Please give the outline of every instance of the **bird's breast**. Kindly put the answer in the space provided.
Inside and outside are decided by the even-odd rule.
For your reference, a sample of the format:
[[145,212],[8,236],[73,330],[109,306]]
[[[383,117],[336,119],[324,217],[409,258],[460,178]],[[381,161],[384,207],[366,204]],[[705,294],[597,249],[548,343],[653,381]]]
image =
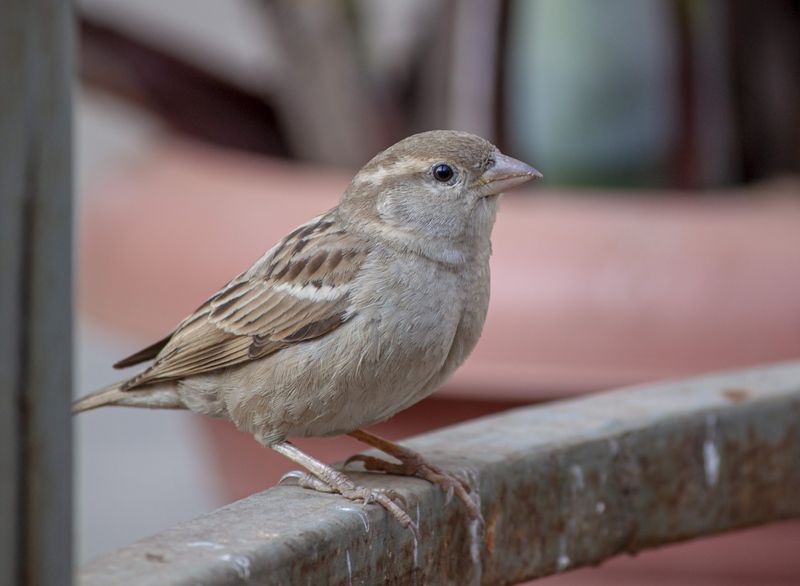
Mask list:
[[462,363],[477,343],[485,319],[489,297],[488,254],[485,259],[467,268],[457,270],[432,261],[403,258],[387,260],[383,268],[384,282],[390,284],[377,295],[374,290],[369,303],[363,304],[371,310],[364,315],[364,326],[371,329],[372,344],[364,349],[376,374],[376,384],[392,397],[381,411],[379,419],[383,419],[429,395]]
[[284,437],[337,435],[384,420],[428,395],[461,363],[477,341],[488,301],[488,273],[465,273],[448,269],[433,262],[389,255],[371,258],[351,289],[352,316],[347,322],[326,336],[282,350],[267,358],[242,367],[236,374],[237,380],[226,395],[231,417],[239,427],[262,437]]

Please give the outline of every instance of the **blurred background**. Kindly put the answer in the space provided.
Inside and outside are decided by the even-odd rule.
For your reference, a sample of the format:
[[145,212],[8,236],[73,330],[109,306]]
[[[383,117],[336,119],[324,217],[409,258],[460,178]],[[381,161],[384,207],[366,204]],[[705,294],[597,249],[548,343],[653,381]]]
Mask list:
[[[660,378],[798,358],[800,342],[800,2],[729,0],[369,0],[292,2],[287,0],[79,0],[80,80],[77,97],[79,395],[123,376],[108,365],[166,334],[195,307],[295,226],[335,203],[355,171],[374,154],[410,133],[442,127],[476,132],[544,172],[545,181],[504,198],[494,234],[492,303],[481,343],[467,363],[438,393],[376,429],[394,439],[523,404],[547,401]],[[109,409],[77,417],[77,542],[80,562],[272,485],[291,465],[226,424],[181,413]],[[545,584],[800,584],[800,524],[787,523],[666,548],[539,582]],[[315,456],[332,462],[362,449],[355,441],[344,439],[298,441]]]

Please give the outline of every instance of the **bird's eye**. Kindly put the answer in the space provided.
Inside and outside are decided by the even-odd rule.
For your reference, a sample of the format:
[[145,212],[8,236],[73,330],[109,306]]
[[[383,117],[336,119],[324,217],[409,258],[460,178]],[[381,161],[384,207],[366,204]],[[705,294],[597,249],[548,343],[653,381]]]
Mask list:
[[453,178],[454,174],[453,168],[448,165],[443,163],[439,163],[434,166],[432,170],[432,173],[435,179],[440,182],[447,182]]

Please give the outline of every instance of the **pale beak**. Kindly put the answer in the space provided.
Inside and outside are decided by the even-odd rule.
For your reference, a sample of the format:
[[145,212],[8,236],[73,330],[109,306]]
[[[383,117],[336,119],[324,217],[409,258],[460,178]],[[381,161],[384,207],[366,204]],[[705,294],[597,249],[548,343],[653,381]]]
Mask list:
[[523,184],[531,180],[543,178],[542,174],[532,167],[520,161],[497,152],[495,156],[495,164],[490,168],[477,181],[482,184],[480,190],[484,196],[497,195],[507,190]]

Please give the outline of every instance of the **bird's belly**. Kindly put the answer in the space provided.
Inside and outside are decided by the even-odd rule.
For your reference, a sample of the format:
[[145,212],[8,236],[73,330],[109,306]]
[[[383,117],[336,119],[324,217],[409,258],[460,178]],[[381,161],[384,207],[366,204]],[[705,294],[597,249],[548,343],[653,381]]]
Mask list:
[[[322,436],[337,435],[382,421],[422,399],[433,391],[429,384],[441,369],[447,357],[451,338],[457,326],[457,320],[441,314],[435,328],[437,335],[414,333],[417,326],[427,333],[433,328],[432,324],[417,323],[410,331],[401,315],[396,315],[396,324],[381,324],[381,332],[358,337],[371,342],[360,353],[349,356],[345,367],[329,378],[313,393],[314,400],[309,401],[305,414],[289,432],[289,436]],[[358,325],[368,331],[375,328],[375,324],[364,323]]]
[[[408,289],[400,286],[385,288],[381,298],[358,305],[365,308],[327,336],[286,348],[266,358],[246,364],[223,376],[205,376],[201,387],[214,387],[224,398],[228,416],[240,429],[253,433],[264,444],[293,437],[338,435],[385,420],[430,394],[463,359],[475,341],[464,344],[463,325],[465,321],[475,321],[473,307],[484,305],[477,322],[468,328],[476,341],[485,312],[484,287],[471,294],[472,287],[462,288],[463,283],[444,283],[434,291],[414,286],[411,298]],[[436,275],[427,282],[440,284],[452,275]]]

